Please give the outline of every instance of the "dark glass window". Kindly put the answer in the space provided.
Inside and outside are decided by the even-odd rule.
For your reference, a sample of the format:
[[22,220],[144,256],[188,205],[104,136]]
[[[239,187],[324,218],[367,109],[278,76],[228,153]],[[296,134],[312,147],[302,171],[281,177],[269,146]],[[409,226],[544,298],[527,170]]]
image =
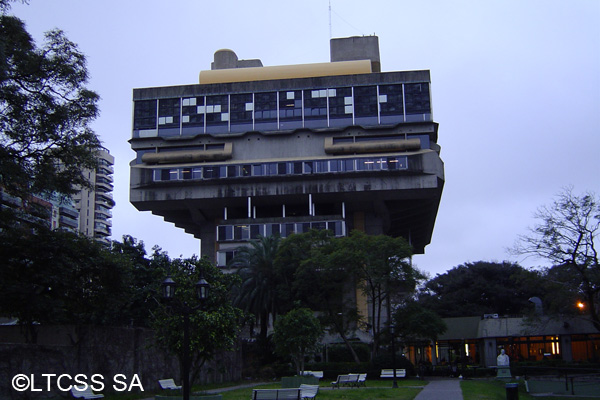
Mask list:
[[313,222],[311,225],[312,230],[313,229],[320,230],[325,230],[326,228],[326,222]]
[[204,179],[211,179],[220,178],[220,168],[217,166],[205,166],[207,167],[203,167],[203,175]]
[[159,99],[159,118],[158,122],[159,128],[167,128],[178,127],[180,122],[180,101],[179,97],[174,99]]
[[376,86],[359,86],[354,88],[354,101],[355,103],[354,108],[356,117],[377,117],[378,113],[377,88]]
[[344,171],[354,171],[354,160],[352,159],[348,159],[344,160]]
[[326,119],[327,115],[327,89],[316,89],[314,90],[304,90],[304,111],[305,119],[309,120],[314,119]]
[[182,171],[182,179],[192,179],[192,172],[191,168],[183,168]]
[[259,225],[250,225],[250,239],[258,239],[259,235],[262,235],[261,228],[263,226]]
[[277,174],[280,175],[286,175],[287,173],[287,167],[285,162],[282,162],[277,164]]
[[304,173],[307,174],[311,174],[314,172],[313,163],[312,161],[307,161],[309,162],[304,162]]
[[266,233],[265,231],[265,236],[273,236],[280,235],[280,225],[278,224],[267,224],[265,227]]
[[135,101],[134,106],[134,129],[137,130],[152,129],[156,129],[157,121],[156,117],[157,113],[156,106],[157,108],[157,100],[141,100],[139,101]]
[[246,93],[244,94],[232,94],[230,99],[231,103],[231,124],[245,124],[252,123],[253,119],[253,112],[254,106],[251,93]]
[[241,175],[244,176],[251,176],[251,165],[242,165],[241,170]]
[[227,177],[237,177],[238,175],[238,166],[234,165],[229,165],[231,166],[227,166]]
[[202,95],[201,97],[185,98],[182,101],[182,124],[185,126],[204,126],[204,113],[205,109],[204,104],[204,98]]
[[252,165],[252,176],[260,176],[264,175],[263,170],[263,165],[261,164],[254,164],[256,165]]
[[206,101],[206,106],[205,110],[206,114],[206,123],[207,127],[211,127],[228,126],[229,116],[228,95],[216,95],[214,96],[207,96]]
[[405,84],[405,94],[406,114],[421,114],[430,113],[430,104],[429,83],[412,83],[410,84]]
[[285,91],[279,92],[279,114],[280,120],[293,121],[300,121],[302,118],[302,93],[299,89],[294,91]]
[[[333,90],[329,90],[330,95],[329,100],[329,112],[330,118],[352,118],[353,103],[352,92],[352,88],[347,88],[337,88]],[[336,94],[333,96],[331,95]]]
[[402,85],[398,84],[399,85],[381,85],[379,88],[379,95],[380,111],[381,115],[403,115],[403,104]]
[[302,162],[293,162],[292,165],[293,170],[293,174],[302,174]]
[[266,92],[264,93],[255,93],[255,102],[254,106],[255,112],[255,118],[257,122],[277,121],[277,92]]

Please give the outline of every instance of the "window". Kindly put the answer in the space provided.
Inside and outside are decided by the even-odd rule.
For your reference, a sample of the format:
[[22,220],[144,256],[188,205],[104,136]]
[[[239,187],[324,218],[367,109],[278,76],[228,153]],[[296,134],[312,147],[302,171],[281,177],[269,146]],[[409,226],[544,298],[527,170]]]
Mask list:
[[230,120],[232,125],[248,124],[252,124],[253,120],[253,116],[254,106],[252,93],[246,93],[242,94],[231,94],[231,111]]
[[207,130],[214,132],[224,132],[228,130],[229,118],[229,114],[228,95],[216,95],[214,96],[206,96],[206,102],[205,113]]
[[345,88],[335,88],[335,96],[329,96],[329,114],[331,119],[348,118],[352,118],[353,110],[353,105],[352,88],[349,87]]
[[379,88],[379,98],[380,112],[382,116],[399,115],[403,115],[403,105],[402,84],[396,85],[381,85]]
[[182,99],[182,122],[183,126],[204,126],[204,114],[205,108],[204,106],[205,100],[203,96],[199,97],[195,97]]
[[135,101],[134,106],[134,130],[156,129],[157,121],[156,117],[157,115],[157,100],[141,100],[139,101]]
[[255,93],[255,101],[254,105],[255,113],[255,118],[257,122],[270,122],[277,121],[277,92],[268,92],[264,93]]
[[285,91],[279,92],[279,117],[281,121],[301,121],[302,117],[302,93],[299,89],[294,91]]
[[168,128],[179,127],[180,119],[180,101],[179,97],[174,99],[159,99],[159,113],[158,124],[159,128]]
[[420,114],[431,113],[430,108],[429,83],[414,83],[412,84],[405,84],[405,92],[406,114]]
[[356,117],[377,117],[378,112],[377,86],[365,86],[363,87],[354,87],[354,101],[355,103],[354,108]]
[[326,88],[321,90],[304,90],[304,114],[306,120],[326,119],[327,115],[327,92]]

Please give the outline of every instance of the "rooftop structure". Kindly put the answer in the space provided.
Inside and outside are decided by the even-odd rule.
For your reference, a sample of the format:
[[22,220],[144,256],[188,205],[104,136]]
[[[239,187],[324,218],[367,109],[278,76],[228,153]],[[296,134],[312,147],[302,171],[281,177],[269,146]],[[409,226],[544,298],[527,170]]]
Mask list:
[[265,67],[260,60],[240,60],[232,50],[217,50],[211,70],[200,71],[199,84],[133,89],[133,128],[130,143],[137,156],[131,163],[130,200],[137,209],[158,215],[201,240],[201,253],[224,267],[239,245],[256,237],[278,234],[283,237],[312,229],[330,229],[336,236],[344,236],[353,229],[405,238],[413,245],[416,253],[422,253],[430,241],[444,182],[444,170],[437,141],[439,125],[433,121],[429,71],[381,72],[378,37],[370,36],[331,39],[331,63]]

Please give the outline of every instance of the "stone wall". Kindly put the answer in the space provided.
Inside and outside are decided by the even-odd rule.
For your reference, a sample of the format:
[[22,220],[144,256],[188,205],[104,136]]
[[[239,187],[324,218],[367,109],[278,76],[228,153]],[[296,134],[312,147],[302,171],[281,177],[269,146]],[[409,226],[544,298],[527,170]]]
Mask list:
[[[180,384],[179,367],[177,358],[157,348],[154,344],[152,331],[140,328],[84,327],[64,326],[38,326],[38,344],[26,344],[18,326],[0,326],[0,399],[66,398],[71,397],[68,393],[61,392],[56,381],[58,375],[67,374],[74,378],[78,374],[85,374],[80,380],[93,385],[92,375],[96,375],[95,380],[104,383],[103,393],[115,391],[139,391],[142,386],[145,392],[158,390],[158,379],[173,378]],[[203,366],[198,382],[223,382],[241,379],[241,352],[232,352],[223,354]],[[20,378],[20,385],[31,385],[32,376],[36,392],[30,386],[25,391],[18,391],[12,386],[13,380],[17,374],[24,374],[27,378]],[[67,387],[74,383],[68,376],[61,379],[61,387]],[[56,374],[49,378],[42,374]]]

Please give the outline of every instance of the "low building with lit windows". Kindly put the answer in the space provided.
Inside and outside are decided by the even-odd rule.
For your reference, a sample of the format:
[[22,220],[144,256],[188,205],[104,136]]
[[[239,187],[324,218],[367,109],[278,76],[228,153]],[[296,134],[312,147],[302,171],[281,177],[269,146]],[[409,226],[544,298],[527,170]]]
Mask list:
[[456,364],[478,365],[484,367],[496,366],[498,355],[503,348],[511,362],[557,360],[580,362],[600,362],[600,334],[589,320],[579,317],[539,317],[535,318],[515,317],[503,317],[496,314],[488,314],[481,317],[469,317],[443,318],[448,330],[433,343],[425,342],[420,345],[407,346],[407,356],[415,365],[422,361],[435,365]]

